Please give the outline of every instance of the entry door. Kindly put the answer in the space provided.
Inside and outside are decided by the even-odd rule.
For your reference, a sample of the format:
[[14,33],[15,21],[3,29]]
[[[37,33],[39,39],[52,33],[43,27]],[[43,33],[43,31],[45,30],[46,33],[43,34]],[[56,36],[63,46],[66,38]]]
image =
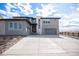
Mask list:
[[32,32],[36,33],[36,25],[34,25],[36,24],[32,25]]

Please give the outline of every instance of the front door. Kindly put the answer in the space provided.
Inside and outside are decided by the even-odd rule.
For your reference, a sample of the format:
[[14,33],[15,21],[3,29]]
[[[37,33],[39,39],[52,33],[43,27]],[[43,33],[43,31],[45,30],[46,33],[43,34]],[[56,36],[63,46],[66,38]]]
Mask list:
[[36,33],[36,24],[33,24],[32,27],[32,33]]

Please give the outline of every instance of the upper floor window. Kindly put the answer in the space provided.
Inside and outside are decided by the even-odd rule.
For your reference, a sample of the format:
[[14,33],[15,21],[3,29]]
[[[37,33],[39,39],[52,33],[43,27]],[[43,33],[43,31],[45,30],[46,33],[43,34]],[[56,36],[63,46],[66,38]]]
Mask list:
[[46,21],[46,25],[48,22],[49,21]]
[[50,21],[47,22],[50,23]]
[[49,21],[43,21],[43,23],[47,24],[51,22]]
[[45,21],[42,22],[45,23]]

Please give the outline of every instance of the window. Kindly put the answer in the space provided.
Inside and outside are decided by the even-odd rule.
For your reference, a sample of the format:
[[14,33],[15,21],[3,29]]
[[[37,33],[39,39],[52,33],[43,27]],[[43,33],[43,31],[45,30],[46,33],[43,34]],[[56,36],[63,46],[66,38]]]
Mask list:
[[13,28],[13,23],[11,21],[10,26],[10,28]]
[[40,24],[38,28],[40,29]]
[[39,20],[40,22],[40,19]]
[[45,23],[45,21],[42,22]]
[[50,21],[47,22],[50,23]]
[[38,24],[39,24],[38,27],[40,30],[40,18]]
[[47,23],[46,24],[50,23],[50,21],[43,21],[43,23]]
[[18,22],[10,22],[9,25],[10,23],[9,28],[10,29],[14,30],[18,30],[22,29],[22,24]]
[[46,25],[48,22],[49,21],[46,21]]
[[14,23],[14,29],[17,29],[17,23]]
[[19,24],[19,29],[23,28],[22,27],[22,24],[20,22]]

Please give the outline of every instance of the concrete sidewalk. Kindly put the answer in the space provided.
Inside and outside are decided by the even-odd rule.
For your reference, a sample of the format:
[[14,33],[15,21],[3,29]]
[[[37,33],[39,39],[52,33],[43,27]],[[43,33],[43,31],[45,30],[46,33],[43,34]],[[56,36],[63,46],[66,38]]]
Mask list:
[[60,56],[61,54],[61,56],[65,55],[69,56],[70,55],[79,55],[79,40],[77,40],[75,39],[62,36],[59,37],[61,38],[49,38],[51,37],[45,38],[45,36],[43,37],[39,37],[39,35],[35,36],[33,35],[31,36],[25,37],[22,39],[16,44],[2,54],[3,55],[30,55],[28,56],[32,55],[36,56],[35,55],[39,56],[43,55],[48,56],[46,55],[53,56]]

